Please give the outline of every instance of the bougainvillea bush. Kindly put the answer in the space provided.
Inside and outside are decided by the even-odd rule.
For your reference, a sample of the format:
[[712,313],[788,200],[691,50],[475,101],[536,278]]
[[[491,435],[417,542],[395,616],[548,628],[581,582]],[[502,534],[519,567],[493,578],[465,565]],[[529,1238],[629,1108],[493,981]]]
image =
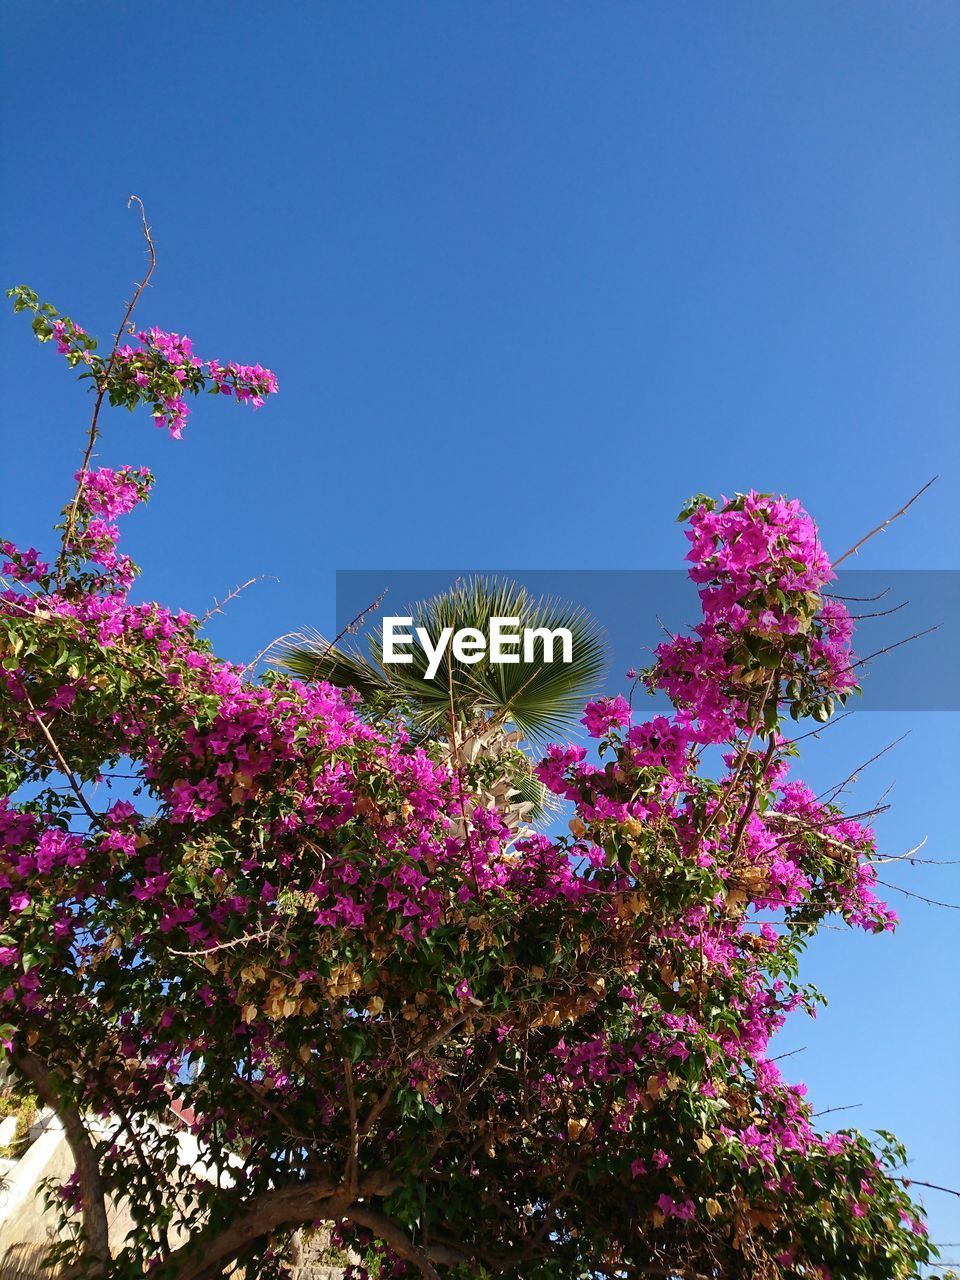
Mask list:
[[[871,830],[817,798],[792,772],[804,721],[826,719],[855,686],[848,614],[824,589],[833,575],[813,522],[796,502],[752,493],[718,504],[701,496],[683,513],[704,616],[694,629],[663,643],[634,693],[589,704],[583,719],[600,752],[554,745],[538,765],[539,777],[570,804],[569,835],[513,838],[495,811],[478,808],[452,766],[334,687],[244,670],[215,656],[194,616],[130,598],[136,567],[117,549],[119,520],[147,496],[153,478],[143,469],[93,466],[99,404],[142,405],[179,436],[190,397],[205,389],[257,404],[277,387],[262,367],[199,361],[186,338],[152,329],[121,335],[107,360],[81,329],[22,288],[14,303],[87,379],[97,403],[87,451],[51,562],[5,541],[0,618],[0,931],[0,1013],[8,1063],[63,1120],[78,1171],[55,1196],[64,1220],[54,1256],[76,1276],[209,1278],[239,1264],[249,1279],[283,1276],[293,1234],[325,1223],[356,1258],[353,1275],[573,1280],[577,1277],[914,1277],[933,1250],[897,1172],[904,1154],[892,1138],[819,1130],[802,1086],[788,1083],[767,1047],[786,1017],[817,999],[797,981],[798,953],[827,916],[869,933],[893,928],[893,914],[874,897]],[[134,1225],[124,1244],[108,1238],[106,1205],[126,1207]],[[669,697],[672,715],[641,716],[642,684]],[[199,1163],[177,1158],[184,1125],[197,1140]]]

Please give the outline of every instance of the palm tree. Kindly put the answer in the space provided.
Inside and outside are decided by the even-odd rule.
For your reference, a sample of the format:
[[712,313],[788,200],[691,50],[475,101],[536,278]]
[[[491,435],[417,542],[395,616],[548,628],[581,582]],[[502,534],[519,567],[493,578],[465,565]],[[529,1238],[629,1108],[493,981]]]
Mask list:
[[529,758],[522,753],[520,744],[541,745],[574,727],[586,698],[598,688],[605,666],[605,646],[598,623],[581,608],[553,598],[535,598],[521,585],[505,579],[475,577],[430,599],[408,606],[403,612],[435,639],[446,628],[472,627],[488,635],[491,618],[516,618],[519,629],[568,629],[572,638],[572,661],[525,660],[522,650],[516,663],[494,663],[487,654],[471,665],[458,660],[448,645],[433,679],[427,679],[428,654],[415,637],[409,645],[412,663],[386,665],[376,636],[368,636],[368,655],[352,645],[328,641],[316,632],[302,634],[274,660],[277,666],[304,679],[327,681],[339,687],[353,687],[370,707],[404,716],[418,739],[442,743],[453,767],[462,770],[483,802],[497,807],[514,830],[545,811],[548,795],[531,773]]

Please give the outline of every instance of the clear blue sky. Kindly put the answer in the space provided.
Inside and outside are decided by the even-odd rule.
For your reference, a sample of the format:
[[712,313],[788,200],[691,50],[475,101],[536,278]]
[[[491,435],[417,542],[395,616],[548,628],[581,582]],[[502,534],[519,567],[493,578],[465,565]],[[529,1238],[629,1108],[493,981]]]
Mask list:
[[[676,567],[685,547],[673,515],[690,492],[777,489],[799,496],[819,520],[829,547],[843,550],[936,472],[942,479],[909,516],[864,551],[865,568],[955,568],[960,315],[960,6],[940,0],[808,0],[802,4],[617,2],[247,3],[46,5],[10,0],[2,7],[2,283],[30,283],[95,333],[113,329],[143,256],[127,194],[142,195],[156,232],[161,266],[140,318],[192,335],[201,354],[263,362],[278,371],[282,395],[257,415],[202,400],[180,446],[125,413],[108,418],[102,461],[152,465],[160,480],[150,511],[127,522],[147,593],[196,611],[254,573],[278,576],[238,599],[215,629],[222,650],[243,659],[292,626],[332,624],[334,569],[364,567]],[[892,896],[905,922],[894,940],[828,933],[810,955],[807,971],[833,998],[817,1024],[793,1023],[783,1048],[809,1047],[790,1064],[822,1106],[864,1104],[836,1120],[894,1129],[910,1144],[916,1177],[960,1186],[957,964],[958,914]],[[84,400],[50,349],[35,349],[23,318],[2,317],[4,533],[40,545],[80,453]],[[813,783],[825,786],[909,728],[913,735],[868,772],[856,798],[869,803],[895,779],[894,811],[879,827],[892,851],[929,836],[929,857],[960,857],[955,831],[956,715],[868,713],[833,728],[809,763]],[[960,902],[960,867],[892,871],[890,877],[919,893]],[[960,1242],[960,1200],[928,1195],[933,1237]]]

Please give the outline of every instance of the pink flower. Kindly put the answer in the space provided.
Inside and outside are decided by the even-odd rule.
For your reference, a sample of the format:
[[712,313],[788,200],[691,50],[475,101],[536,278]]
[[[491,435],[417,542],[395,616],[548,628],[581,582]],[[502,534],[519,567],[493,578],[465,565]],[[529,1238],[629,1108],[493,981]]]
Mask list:
[[682,1220],[693,1220],[695,1216],[695,1206],[692,1200],[688,1199],[681,1202],[677,1202],[667,1195],[662,1193],[657,1202],[658,1206],[665,1216],[672,1217]]
[[612,729],[629,723],[631,716],[629,703],[621,694],[613,698],[602,698],[587,704],[581,721],[592,737],[602,737]]

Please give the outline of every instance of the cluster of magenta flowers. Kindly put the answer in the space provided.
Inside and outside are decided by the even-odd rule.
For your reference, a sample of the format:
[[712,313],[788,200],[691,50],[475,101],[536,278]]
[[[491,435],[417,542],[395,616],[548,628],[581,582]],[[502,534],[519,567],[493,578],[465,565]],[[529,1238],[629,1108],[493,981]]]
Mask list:
[[[64,550],[78,565],[85,562],[101,579],[101,589],[111,583],[115,590],[125,592],[132,584],[138,570],[131,558],[117,552],[120,531],[115,521],[146,499],[153,484],[153,475],[148,469],[126,466],[117,470],[106,467],[76,472],[76,495],[67,512]],[[38,563],[32,566],[32,582],[44,583],[49,578],[50,565]]]
[[270,370],[260,365],[249,365],[232,362],[224,365],[217,360],[203,361],[194,354],[192,341],[187,337],[155,328],[136,333],[137,345],[125,344],[118,349],[115,363],[108,380],[109,393],[113,403],[134,404],[138,399],[150,405],[156,426],[167,428],[172,438],[180,438],[190,412],[185,396],[198,394],[208,382],[211,392],[235,397],[239,403],[248,403],[254,408],[261,407],[268,396],[279,391],[277,378]]

